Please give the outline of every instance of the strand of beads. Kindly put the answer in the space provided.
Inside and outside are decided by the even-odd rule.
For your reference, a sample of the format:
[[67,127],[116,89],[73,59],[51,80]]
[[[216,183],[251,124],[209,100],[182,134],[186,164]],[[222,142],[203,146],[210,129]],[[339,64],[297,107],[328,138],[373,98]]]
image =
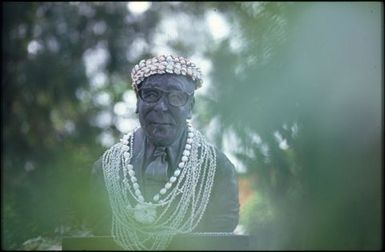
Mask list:
[[[216,168],[216,159],[215,148],[197,131],[195,130],[187,133],[193,133],[190,152],[188,159],[180,173],[173,188],[169,192],[163,199],[169,201],[159,214],[160,215],[152,226],[155,230],[159,230],[158,235],[151,232],[134,216],[133,212],[127,210],[127,204],[129,206],[127,189],[131,195],[135,195],[132,190],[132,186],[124,187],[119,178],[119,173],[126,162],[123,156],[123,151],[122,144],[115,145],[104,154],[103,159],[104,172],[107,190],[111,201],[111,207],[113,211],[112,230],[112,235],[115,241],[124,248],[132,250],[144,249],[148,250],[159,249],[165,249],[173,235],[177,233],[182,233],[191,232],[199,222],[203,215],[210,197],[214,177]],[[175,195],[179,194],[179,189],[181,189],[181,198],[177,203],[177,207],[167,210],[169,204],[175,199]],[[133,140],[131,136],[126,139],[130,144],[129,149],[123,148],[133,154]],[[170,215],[159,223],[160,217],[165,211],[169,211]],[[159,204],[146,202],[138,205],[153,207]],[[198,156],[198,145],[200,149]],[[192,212],[190,216],[186,213]],[[128,171],[126,176],[129,177]]]
[[170,189],[177,179],[181,172],[181,168],[182,170],[186,165],[189,159],[191,147],[192,147],[193,139],[194,135],[192,127],[190,123],[188,123],[188,130],[185,148],[184,149],[181,160],[178,165],[177,169],[174,172],[173,176],[171,176],[169,180],[165,185],[160,191],[160,192],[155,195],[154,194],[153,200],[154,202],[158,202],[158,201],[162,203],[162,200],[160,200],[161,195],[165,195],[168,190]]
[[132,187],[134,191],[133,195],[135,199],[139,202],[144,203],[144,198],[140,190],[140,185],[139,187],[138,181],[135,175],[135,172],[133,167],[130,163],[132,155],[131,152],[133,151],[133,147],[134,135],[135,130],[131,133],[133,134],[127,134],[122,137],[121,142],[123,145],[123,155],[124,159],[123,172],[124,176],[123,183],[130,189],[127,177],[127,173],[130,177],[130,181],[132,182]]
[[[123,182],[129,187],[128,183],[128,179],[126,174],[128,174],[132,183],[132,187],[134,191],[135,199],[139,202],[144,203],[144,198],[140,189],[133,167],[130,163],[131,158],[132,154],[129,152],[133,150],[133,141],[134,135],[133,132],[130,136],[129,134],[123,136],[121,140],[123,151],[124,161],[123,172],[125,176]],[[183,169],[188,161],[191,153],[191,150],[194,137],[193,129],[191,123],[187,121],[187,130],[188,130],[186,142],[181,159],[176,170],[174,172],[173,176],[171,176],[169,180],[162,189],[160,189],[159,193],[155,194],[152,199],[154,203],[158,203],[163,204],[164,202],[160,197],[164,196],[177,180],[178,177],[181,173],[181,169]]]

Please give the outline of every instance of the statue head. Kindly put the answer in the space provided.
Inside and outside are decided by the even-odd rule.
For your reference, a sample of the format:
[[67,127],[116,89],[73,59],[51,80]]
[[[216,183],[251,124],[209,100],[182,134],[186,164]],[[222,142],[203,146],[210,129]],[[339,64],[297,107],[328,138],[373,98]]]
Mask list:
[[137,112],[139,116],[140,125],[148,139],[156,146],[168,146],[178,139],[186,127],[186,120],[191,118],[194,101],[194,90],[200,86],[201,82],[201,75],[199,69],[187,59],[181,57],[162,56],[144,61],[142,60],[139,64],[134,67],[132,75],[133,81],[133,85],[137,95]]

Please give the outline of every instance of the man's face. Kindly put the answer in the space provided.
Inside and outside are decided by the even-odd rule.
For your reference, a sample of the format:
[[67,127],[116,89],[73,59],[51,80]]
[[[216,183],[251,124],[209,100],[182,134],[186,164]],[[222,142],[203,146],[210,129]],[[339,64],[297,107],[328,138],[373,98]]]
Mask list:
[[[184,76],[169,74],[165,74],[161,75],[154,75],[150,76],[144,80],[139,89],[145,89],[152,88],[164,90],[164,94],[161,90],[162,96],[155,102],[147,102],[139,97],[137,103],[140,123],[147,137],[154,145],[167,146],[173,143],[180,135],[182,131],[186,126],[186,119],[191,116],[193,104],[193,97],[189,96],[185,105],[177,106],[170,104],[169,97],[172,101],[172,96],[168,96],[166,92],[175,91],[182,91],[191,94],[193,93],[195,87],[193,83]],[[148,96],[151,98],[151,92]]]

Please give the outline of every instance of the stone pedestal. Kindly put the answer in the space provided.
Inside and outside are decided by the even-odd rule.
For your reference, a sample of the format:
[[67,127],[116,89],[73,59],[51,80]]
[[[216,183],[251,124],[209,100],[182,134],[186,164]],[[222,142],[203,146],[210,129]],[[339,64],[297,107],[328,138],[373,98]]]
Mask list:
[[[190,234],[181,234],[174,237],[167,249],[168,250],[232,250],[230,251],[239,250],[249,250],[249,235],[237,235],[230,233],[192,233]],[[112,237],[106,236],[98,236],[96,237],[65,237],[62,241],[62,250],[123,250],[120,246],[116,244]]]

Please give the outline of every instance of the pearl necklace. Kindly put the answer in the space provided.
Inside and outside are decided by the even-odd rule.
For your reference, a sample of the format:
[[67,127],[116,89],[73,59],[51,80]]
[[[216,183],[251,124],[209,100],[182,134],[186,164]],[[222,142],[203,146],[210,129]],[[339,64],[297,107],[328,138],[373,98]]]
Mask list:
[[124,145],[123,150],[124,150],[123,155],[125,159],[124,176],[123,183],[128,184],[128,180],[126,176],[128,174],[132,183],[132,187],[134,190],[134,198],[138,203],[135,207],[135,213],[134,215],[136,220],[143,223],[149,224],[154,222],[156,218],[156,207],[166,204],[165,200],[161,199],[173,185],[177,180],[179,175],[181,174],[181,170],[185,167],[189,159],[191,147],[192,147],[194,134],[193,132],[191,123],[188,120],[187,125],[187,130],[188,130],[186,142],[185,147],[183,151],[182,156],[177,168],[174,172],[173,176],[170,177],[169,180],[160,191],[153,196],[152,201],[146,202],[145,201],[139,186],[132,164],[130,162],[132,155],[130,151],[134,150],[133,149],[133,144],[134,134],[128,134],[124,135],[120,142]]
[[134,132],[122,138],[121,142],[114,145],[103,154],[103,160],[102,164],[106,189],[108,193],[112,212],[112,228],[111,233],[113,238],[122,248],[130,250],[146,250],[165,249],[175,234],[192,232],[199,223],[204,214],[211,195],[211,190],[213,186],[216,168],[216,154],[215,147],[211,145],[199,131],[195,130],[188,123],[188,134],[182,157],[173,175],[160,191],[150,200],[146,203],[141,192],[131,162]]

